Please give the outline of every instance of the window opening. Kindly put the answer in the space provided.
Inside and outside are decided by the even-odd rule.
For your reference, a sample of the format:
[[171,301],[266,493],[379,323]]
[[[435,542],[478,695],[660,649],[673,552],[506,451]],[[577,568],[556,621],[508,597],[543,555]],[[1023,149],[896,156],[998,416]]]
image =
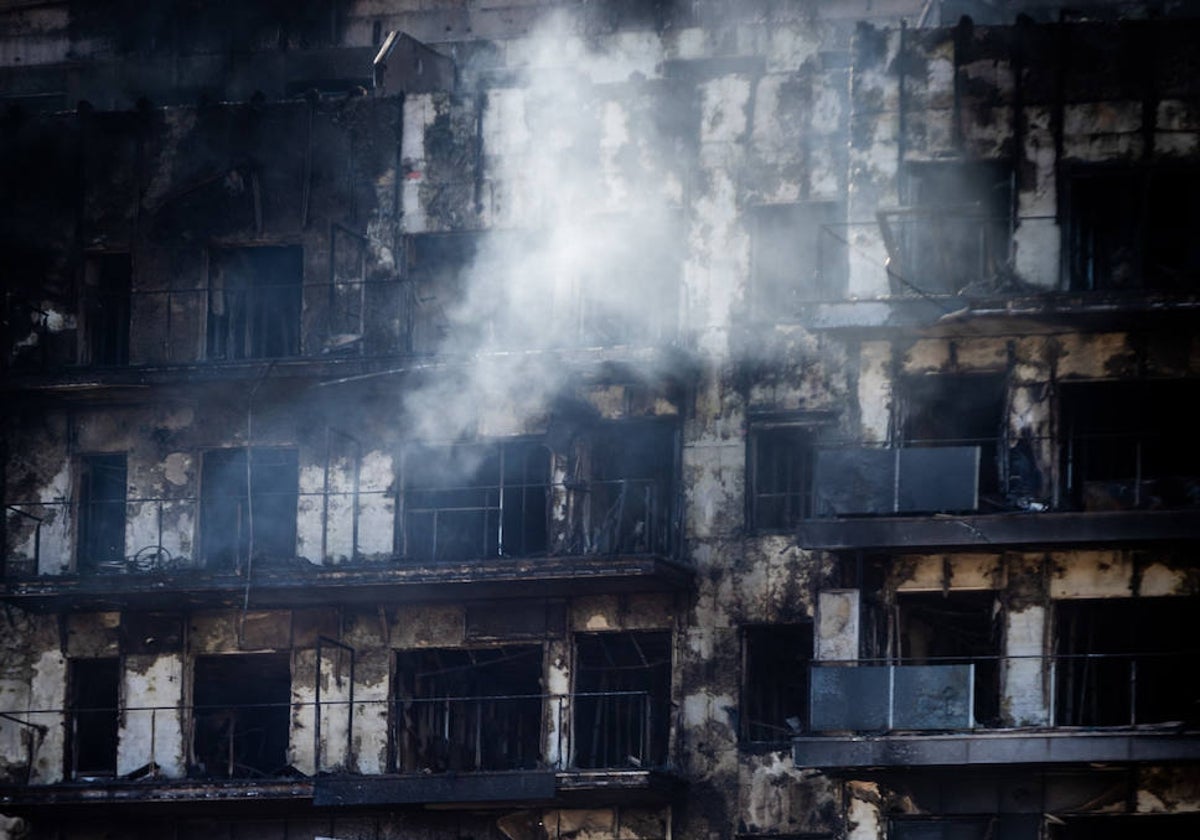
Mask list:
[[974,665],[974,705],[972,712],[976,725],[988,727],[1000,726],[999,658],[1001,654],[1001,629],[996,612],[994,593],[989,592],[899,593],[896,607],[899,644],[899,665]]
[[409,294],[407,312],[408,352],[423,354],[436,353],[451,331],[453,310],[464,298],[469,283],[468,271],[474,263],[483,240],[483,233],[415,234],[406,238],[406,260]]
[[809,515],[810,488],[812,477],[812,436],[807,430],[793,427],[752,430],[749,440],[753,487],[750,512],[752,527],[759,530],[786,530],[792,528]]
[[762,206],[755,209],[752,223],[753,301],[756,317],[773,321],[797,317],[804,302],[839,300],[845,295],[848,268],[844,206],[835,202],[816,201],[792,204]]
[[116,775],[117,760],[119,705],[120,663],[117,658],[75,659],[69,662],[70,710],[70,740],[68,776],[78,780],[93,777],[111,777]]
[[1068,726],[1122,726],[1180,721],[1196,722],[1200,705],[1200,646],[1195,643],[1195,608],[1184,599],[1163,597],[1139,599],[1061,600],[1056,603],[1055,723]]
[[396,660],[395,697],[395,762],[400,772],[438,772],[530,769],[541,762],[542,679],[542,649],[539,644],[472,649],[434,649],[398,652]]
[[1115,510],[1188,508],[1200,506],[1200,440],[1195,435],[1190,416],[1180,406],[1193,405],[1200,396],[1200,383],[1186,381],[1118,382],[1065,383],[1060,390],[1064,438],[1062,449],[1065,504],[1086,510]]
[[77,568],[82,572],[119,572],[125,569],[125,551],[127,467],[125,453],[106,453],[81,456],[81,483],[79,497],[79,527],[77,557]]
[[576,670],[573,700],[574,724],[574,766],[582,768],[608,768],[661,766],[667,760],[671,667],[671,634],[667,631],[643,631],[639,632],[580,634],[576,635]]
[[[1006,378],[999,374],[975,374],[971,375],[939,375],[906,377],[901,381],[902,405],[901,440],[904,447],[978,447],[978,498],[981,509],[1005,509],[1007,505],[1000,461],[1000,442],[1005,426],[1005,400]],[[934,472],[946,469],[947,462],[933,460],[924,465]],[[914,475],[906,477],[926,487],[931,486],[925,481],[934,477]]]
[[1200,247],[1193,234],[1200,222],[1200,172],[1183,170],[1111,168],[1077,173],[1069,182],[1068,266],[1070,288],[1077,291],[1114,291],[1133,289],[1156,291],[1195,291],[1200,273]]
[[904,183],[906,207],[895,211],[881,211],[879,216],[884,238],[892,263],[889,269],[893,294],[957,294],[981,285],[988,286],[1004,273],[1008,260],[1012,187],[1010,166],[1001,162],[964,162],[915,163],[908,166]]
[[200,774],[212,778],[248,778],[280,775],[286,768],[289,733],[291,686],[289,653],[197,656],[194,668],[194,754]]
[[103,253],[88,255],[85,261],[84,276],[84,299],[83,304],[85,333],[84,362],[89,364],[113,366],[129,364],[129,329],[130,323],[132,266],[130,253]]
[[743,676],[741,727],[742,739],[753,742],[780,742],[788,740],[805,729],[808,721],[809,669],[813,648],[813,632],[811,624],[746,627],[743,632]]
[[237,247],[210,249],[208,326],[207,337],[208,359],[223,360],[275,358],[296,355],[300,349],[299,334],[302,296],[303,254],[300,246]]
[[547,545],[547,512],[550,457],[545,447],[531,441],[500,444],[468,444],[446,447],[413,448],[406,455],[403,480],[403,555],[421,561],[460,561],[476,557],[527,556],[544,553]]
[[609,425],[596,430],[591,437],[587,451],[574,465],[579,479],[571,483],[581,510],[580,522],[583,552],[590,554],[614,554],[667,553],[672,545],[671,522],[673,479],[675,472],[675,430],[666,424],[640,424],[625,423]]
[[250,556],[277,559],[295,557],[298,489],[298,457],[295,449],[252,448],[215,449],[204,453],[201,478],[201,546],[208,568],[228,571],[241,567]]

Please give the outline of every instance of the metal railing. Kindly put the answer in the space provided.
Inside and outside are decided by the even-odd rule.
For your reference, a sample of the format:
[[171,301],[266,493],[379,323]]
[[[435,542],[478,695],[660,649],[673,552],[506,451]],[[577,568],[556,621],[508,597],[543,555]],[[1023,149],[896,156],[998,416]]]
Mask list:
[[[221,779],[268,779],[327,773],[360,773],[356,750],[368,721],[389,720],[390,772],[437,773],[540,770],[659,768],[667,765],[667,699],[639,691],[582,692],[571,695],[540,694],[378,699],[355,699],[344,691],[341,697],[313,701],[52,708],[0,711],[0,743],[17,737],[24,746],[24,763],[15,782],[39,783],[32,770],[40,762],[63,768],[67,780],[164,778]],[[107,719],[115,729],[111,741],[121,755],[88,756],[88,769],[74,770],[68,753],[72,729],[84,721],[93,726]],[[120,733],[141,730],[141,738],[116,737]],[[112,772],[94,770],[106,764]]]
[[1138,653],[1073,653],[1019,656],[930,657],[920,661],[871,659],[814,662],[810,667],[809,732],[937,731],[1071,727],[1114,728],[1145,726],[1200,726],[1200,683],[1191,676],[1200,668],[1200,650]]
[[[12,577],[67,573],[104,574],[199,571],[241,573],[257,563],[293,564],[303,556],[313,565],[386,559],[465,560],[494,556],[602,555],[668,553],[674,542],[668,480],[614,479],[424,490],[425,507],[403,507],[399,518],[391,511],[395,494],[385,490],[353,489],[287,493],[257,493],[252,497],[260,512],[268,508],[261,500],[268,496],[296,509],[295,519],[263,526],[256,517],[258,532],[251,543],[250,505],[244,496],[224,494],[220,528],[207,520],[206,500],[195,496],[110,498],[90,503],[64,500],[15,501],[5,506],[8,519],[5,576]],[[85,511],[94,518],[119,517],[112,527],[92,529],[99,534],[123,533],[123,546],[80,545],[73,525]],[[396,527],[402,528],[399,556],[393,538]],[[458,499],[444,504],[429,502],[429,496]],[[564,512],[563,518],[550,517],[552,507]],[[475,503],[463,503],[462,495],[470,495]],[[528,532],[517,537],[523,520]]]
[[[929,512],[997,513],[1061,511],[1183,510],[1200,508],[1200,456],[1192,443],[1148,434],[1075,435],[1065,438],[1031,436],[908,440],[901,444],[857,440],[820,441],[812,447],[814,467],[804,504],[794,503],[810,517]],[[946,497],[947,508],[930,503],[928,498],[939,484],[958,488]],[[912,487],[919,500],[904,508],[905,487]],[[770,488],[755,488],[757,496],[770,498]],[[945,450],[942,457],[932,449]]]

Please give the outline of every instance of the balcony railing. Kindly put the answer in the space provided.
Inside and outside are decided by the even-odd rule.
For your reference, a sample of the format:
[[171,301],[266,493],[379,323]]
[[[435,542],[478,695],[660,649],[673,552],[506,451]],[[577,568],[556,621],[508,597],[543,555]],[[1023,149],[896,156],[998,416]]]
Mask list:
[[980,514],[1055,511],[1188,510],[1200,509],[1200,457],[1191,441],[1164,440],[1154,434],[1078,435],[1064,440],[1026,436],[1009,441],[999,438],[971,438],[912,441],[900,447],[868,442],[827,443],[815,446],[808,510],[813,518],[866,515],[887,516],[944,512]]
[[1059,727],[1100,727],[1113,728],[1177,725],[1185,728],[1200,725],[1200,683],[1193,677],[1200,665],[1200,650],[1151,653],[1086,653],[1015,657],[932,658],[921,664],[888,663],[878,659],[815,663],[811,666],[809,732],[816,734],[850,732],[942,732]]
[[[666,698],[639,691],[588,692],[571,695],[538,694],[374,700],[348,699],[344,690],[341,697],[319,701],[206,705],[49,708],[0,711],[0,743],[20,743],[22,755],[9,755],[8,784],[41,784],[52,780],[35,778],[34,766],[67,767],[67,781],[133,781],[157,778],[268,780],[326,773],[358,773],[362,721],[390,719],[394,772],[427,774],[535,770],[544,771],[650,769],[667,766]],[[140,731],[144,737],[112,737],[121,754],[66,758],[61,753],[71,742],[70,732],[81,722],[108,721],[123,732]],[[187,756],[183,766],[172,766],[179,756]],[[82,770],[105,765],[112,771]]]
[[[284,494],[297,505],[296,520],[261,528],[251,544],[248,505],[225,502],[223,529],[206,544],[205,500],[194,497],[134,497],[85,504],[93,518],[123,514],[113,528],[94,528],[96,534],[124,533],[123,545],[76,545],[72,523],[79,521],[81,503],[63,500],[12,502],[5,507],[8,520],[5,577],[24,578],[42,574],[77,573],[83,575],[166,572],[244,573],[253,565],[293,565],[303,558],[312,566],[384,560],[424,562],[461,561],[491,557],[667,555],[674,547],[676,522],[671,514],[670,482],[646,479],[615,479],[463,488],[469,499],[406,508],[399,519],[392,511],[393,492],[367,489]],[[392,538],[398,521],[403,529],[399,553]],[[551,505],[563,514],[551,518]],[[533,533],[518,534],[523,524]]]

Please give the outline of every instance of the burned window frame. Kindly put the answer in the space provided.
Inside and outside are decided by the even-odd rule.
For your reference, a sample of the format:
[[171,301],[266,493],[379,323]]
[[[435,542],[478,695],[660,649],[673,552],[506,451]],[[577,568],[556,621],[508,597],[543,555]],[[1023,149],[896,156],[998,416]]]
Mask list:
[[[674,633],[668,629],[575,632],[572,642],[574,665],[572,672],[572,708],[570,766],[579,769],[606,769],[666,766],[670,758],[672,734],[671,714],[673,685]],[[616,661],[606,640],[629,640],[632,666]],[[588,662],[591,653],[585,645],[596,646],[603,655],[603,666]],[[626,725],[618,725],[601,732],[606,720],[621,719]],[[594,735],[589,747],[583,748],[584,732],[590,727]],[[651,661],[644,651],[652,645],[650,653],[665,653],[665,658]],[[593,686],[593,674],[599,682]]]
[[[76,499],[78,507],[75,570],[81,574],[124,571],[126,562],[128,479],[128,455],[123,452],[87,453],[77,456],[79,483]],[[94,498],[99,471],[119,473],[119,482],[112,478],[114,486],[119,485],[119,495]],[[107,546],[97,546],[96,542],[110,542]]]
[[[995,510],[1009,509],[1008,428],[1009,376],[1003,371],[980,371],[980,372],[903,375],[897,379],[893,404],[895,441],[902,448],[930,448],[976,446],[980,448],[977,491],[977,511],[986,512],[985,503]],[[932,427],[969,424],[991,417],[994,426],[989,433],[949,437],[939,434],[922,436],[915,426]],[[963,410],[964,403],[969,403],[972,411]]]
[[[468,275],[490,231],[482,230],[460,230],[439,232],[411,233],[404,236],[404,287],[406,291],[404,311],[404,349],[407,354],[431,355],[439,352],[451,329],[451,312],[461,302],[469,280]],[[432,302],[431,311],[423,316],[422,309]],[[445,301],[439,300],[443,289],[448,293]]]
[[[887,271],[891,293],[897,296],[932,296],[994,291],[1004,286],[1012,251],[1015,204],[1014,166],[1009,159],[962,159],[939,161],[907,161],[900,177],[901,207],[877,212],[880,229],[890,259]],[[962,254],[975,251],[977,259],[963,260]]]
[[[552,454],[543,442],[534,438],[518,438],[505,441],[491,440],[439,445],[412,444],[404,450],[396,511],[396,555],[419,562],[463,561],[488,557],[545,555],[549,550]],[[480,551],[444,555],[439,548],[439,515],[442,511],[457,512],[477,511],[483,514]],[[435,469],[440,479],[446,471],[436,469],[439,463],[469,457],[471,449],[477,451],[481,463],[494,456],[496,460],[496,485],[478,481],[478,470],[464,484],[447,486],[436,481],[427,486],[415,486],[410,483],[420,472]],[[538,456],[543,459],[543,478],[524,476],[514,485],[510,480],[509,462],[513,455],[523,456],[524,473]],[[420,529],[412,517],[429,512],[433,518],[431,551],[427,552],[414,547],[425,543],[419,537]],[[521,527],[521,538],[514,542],[505,537],[515,523]],[[528,532],[535,520],[541,522],[541,534]],[[514,488],[520,492],[519,502],[515,505],[509,501]],[[418,506],[417,501],[426,496],[432,503]],[[463,504],[465,495],[478,500],[472,504]],[[540,495],[541,515],[536,514]]]
[[[845,202],[837,197],[776,204],[760,204],[751,208],[751,269],[750,286],[751,310],[756,320],[782,322],[797,319],[802,304],[842,300],[846,293],[849,269]],[[776,237],[785,240],[787,260],[770,260],[766,254],[767,247],[780,250]]]
[[[69,659],[67,671],[67,745],[63,752],[65,778],[73,780],[89,780],[93,778],[114,778],[117,774],[122,693],[123,661],[121,657],[109,656],[105,657],[81,657]],[[112,696],[100,705],[81,705],[81,692],[96,690],[95,669],[111,669]],[[93,750],[105,753],[104,766],[85,767],[81,752]],[[90,671],[88,675],[78,673],[84,670]]]
[[[545,652],[544,644],[527,639],[458,647],[402,649],[393,651],[390,702],[388,772],[403,773],[483,772],[534,769],[544,764],[546,697],[543,689]],[[497,668],[514,683],[526,683],[527,690],[494,691]],[[421,672],[421,665],[432,660],[440,663],[444,657],[450,664],[433,672]],[[505,726],[487,727],[484,722],[489,714],[506,720]],[[513,673],[517,662],[528,659],[528,673]],[[436,678],[450,674],[449,681]],[[423,684],[422,677],[434,678]]]
[[133,260],[130,251],[95,251],[84,254],[80,305],[81,331],[79,346],[79,362],[86,366],[120,367],[130,364],[132,298],[133,290]]
[[[205,450],[201,453],[197,532],[198,555],[207,569],[222,572],[230,572],[243,568],[247,560],[267,559],[286,560],[295,556],[297,543],[299,491],[299,449],[293,446],[256,446],[252,447],[224,447]],[[254,463],[257,457],[274,457],[286,459],[289,463],[269,465],[294,475],[295,480],[288,482],[290,489],[260,492],[255,489],[256,478],[266,481],[261,472],[256,476]],[[241,505],[246,507],[251,522],[256,523],[260,518],[281,527],[272,528],[272,542],[264,546],[255,544],[251,554],[250,533],[241,529]],[[226,459],[231,462],[224,465],[223,471],[240,473],[233,478],[245,492],[240,495],[215,489],[212,483],[220,477],[209,472],[221,468],[213,465],[213,459]],[[224,519],[230,512],[222,510],[231,500],[235,501],[233,537],[230,541],[230,523]],[[254,498],[273,497],[266,510],[254,511]],[[272,508],[278,508],[279,516],[271,516]],[[239,454],[249,463],[238,464]]]
[[[1177,721],[1194,722],[1200,695],[1200,654],[1193,640],[1196,620],[1186,598],[1178,596],[1141,596],[1125,598],[1058,598],[1053,605],[1053,719],[1055,726],[1122,727],[1160,724]],[[1074,644],[1079,626],[1087,637]]]
[[[1200,290],[1200,250],[1194,243],[1194,224],[1162,224],[1156,213],[1166,213],[1171,220],[1171,202],[1192,204],[1185,218],[1200,222],[1200,169],[1197,165],[1123,162],[1082,164],[1069,168],[1061,178],[1062,240],[1061,255],[1062,289],[1088,293],[1153,292],[1193,292]],[[1169,255],[1172,249],[1183,251],[1164,264],[1153,255]],[[1111,201],[1116,194],[1129,200]]]
[[1180,407],[1193,404],[1200,393],[1200,379],[1103,379],[1060,383],[1056,396],[1059,431],[1059,507],[1087,511],[1165,509],[1195,509],[1200,502],[1200,444]]
[[[993,728],[1002,725],[1001,674],[1001,660],[1004,654],[1004,630],[997,591],[988,589],[955,589],[946,591],[898,591],[890,607],[894,624],[894,647],[888,652],[896,665],[974,665],[973,707],[970,715],[976,727]],[[925,626],[938,628],[939,632],[931,636],[935,649],[960,648],[955,652],[923,654],[912,650],[912,629],[905,614],[936,611],[939,606],[948,611],[957,604],[962,604],[955,614],[984,620],[987,626],[983,631],[986,636],[986,644],[967,635],[981,628],[968,628],[964,634],[961,627],[955,628],[947,621],[924,621]],[[953,633],[956,629],[964,638],[955,639]],[[886,640],[878,640],[877,644],[886,644]]]
[[[189,759],[195,772],[207,778],[229,779],[271,777],[287,772],[292,731],[292,652],[226,653],[198,655],[192,658],[191,736],[189,740]],[[254,670],[254,679],[227,674],[223,681],[249,693],[250,699],[242,701],[215,696],[217,678],[201,679],[201,672],[210,666],[218,670],[217,665]],[[250,722],[246,732],[258,744],[259,762],[237,761],[239,753],[234,749],[239,721]],[[218,757],[225,756],[224,766],[209,766],[205,759],[211,756]],[[259,698],[273,692],[277,695],[265,700]],[[268,664],[278,673],[270,673],[264,668]],[[240,754],[244,759],[251,757],[243,750]],[[273,756],[278,763],[266,761]],[[253,745],[248,737],[243,743]]]
[[[213,244],[207,248],[207,300],[205,312],[205,359],[214,362],[229,362],[292,357],[301,354],[305,264],[303,245],[289,242],[252,244]],[[284,281],[264,282],[263,278],[272,271],[281,272]],[[236,261],[243,263],[239,270],[226,276],[232,270],[225,265]],[[267,264],[272,255],[279,264],[273,267]]]
[[[809,668],[815,657],[815,634],[812,621],[783,624],[752,624],[741,627],[741,698],[739,718],[739,742],[744,745],[785,743],[808,728],[810,691]],[[763,650],[769,647],[781,647],[794,642],[799,642],[798,652],[786,656],[779,650]],[[795,666],[792,670],[784,667],[785,662]],[[790,662],[793,655],[799,662]]]
[[[777,421],[752,419],[746,439],[746,461],[748,474],[745,517],[748,529],[758,533],[781,533],[789,531],[812,516],[814,456],[824,420],[791,420]],[[770,499],[782,499],[782,508],[771,514]],[[771,467],[769,474],[763,467]]]

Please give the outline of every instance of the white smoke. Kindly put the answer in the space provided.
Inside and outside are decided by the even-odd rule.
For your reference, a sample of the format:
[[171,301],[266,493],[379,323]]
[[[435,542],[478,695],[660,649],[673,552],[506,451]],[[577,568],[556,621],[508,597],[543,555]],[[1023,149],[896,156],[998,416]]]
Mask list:
[[666,82],[655,78],[662,60],[661,45],[652,32],[617,36],[601,51],[574,34],[570,19],[558,15],[522,41],[509,44],[509,63],[519,68],[519,80],[508,86],[483,89],[482,147],[492,202],[484,214],[497,234],[485,236],[467,271],[461,299],[448,311],[449,328],[437,352],[447,362],[406,394],[405,410],[413,435],[431,441],[473,436],[481,418],[515,404],[521,420],[538,415],[579,371],[563,362],[563,354],[586,358],[598,347],[621,347],[625,354],[647,359],[645,348],[673,341],[678,330],[684,240],[682,218],[684,147],[676,138]]

